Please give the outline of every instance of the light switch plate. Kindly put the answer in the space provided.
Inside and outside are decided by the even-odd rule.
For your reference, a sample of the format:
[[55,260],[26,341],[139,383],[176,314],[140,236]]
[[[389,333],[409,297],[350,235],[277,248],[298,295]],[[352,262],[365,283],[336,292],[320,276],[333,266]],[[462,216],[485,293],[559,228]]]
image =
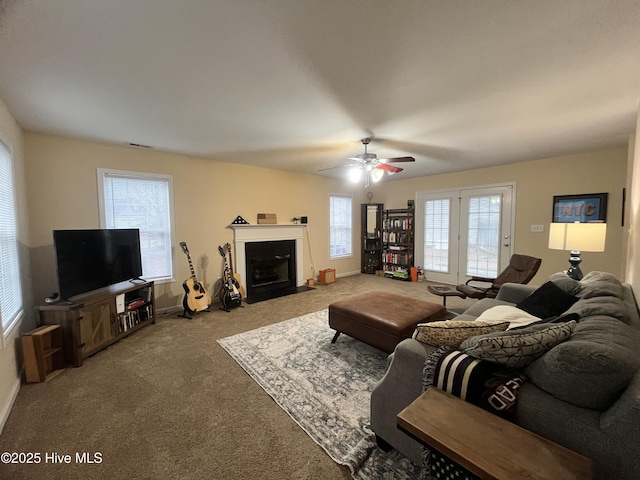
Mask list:
[[531,232],[544,232],[544,226],[542,225],[531,225]]

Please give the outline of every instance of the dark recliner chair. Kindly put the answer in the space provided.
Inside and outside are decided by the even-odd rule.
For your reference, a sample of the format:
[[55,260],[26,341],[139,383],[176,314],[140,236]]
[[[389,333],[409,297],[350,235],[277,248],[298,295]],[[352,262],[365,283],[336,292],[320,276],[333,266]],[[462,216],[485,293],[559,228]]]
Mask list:
[[[457,296],[463,298],[473,298],[477,299],[488,298],[495,298],[501,286],[505,283],[510,283],[527,284],[535,275],[539,269],[541,264],[541,259],[525,255],[513,254],[507,267],[495,278],[472,276],[466,283],[455,286],[447,285],[430,285],[427,287],[428,291],[436,295],[443,297],[443,304],[446,308],[446,298],[449,296]],[[489,284],[484,286],[472,285],[472,283],[482,283]]]

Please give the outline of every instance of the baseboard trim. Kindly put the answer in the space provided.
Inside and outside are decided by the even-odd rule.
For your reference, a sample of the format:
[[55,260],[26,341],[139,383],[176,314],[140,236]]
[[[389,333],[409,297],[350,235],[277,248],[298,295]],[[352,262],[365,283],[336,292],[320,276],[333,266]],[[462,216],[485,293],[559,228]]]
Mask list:
[[352,271],[354,272],[349,272],[337,274],[336,276],[337,278],[341,278],[350,276],[357,275],[361,274],[361,271]]
[[15,402],[21,386],[22,371],[21,374],[15,381],[8,398],[0,413],[0,434],[1,434]]
[[157,315],[158,316],[162,316],[171,315],[179,313],[182,313],[184,309],[182,306],[171,306],[173,307],[169,307],[161,309],[156,309]]

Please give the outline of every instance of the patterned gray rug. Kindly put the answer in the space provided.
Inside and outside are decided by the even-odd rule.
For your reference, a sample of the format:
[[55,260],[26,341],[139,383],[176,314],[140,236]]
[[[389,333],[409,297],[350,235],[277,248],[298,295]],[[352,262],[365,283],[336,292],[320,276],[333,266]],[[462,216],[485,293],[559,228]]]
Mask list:
[[420,476],[419,469],[394,450],[387,454],[376,448],[374,435],[369,426],[369,408],[371,391],[386,370],[386,354],[343,334],[335,344],[330,343],[335,332],[328,327],[328,311],[324,310],[290,320],[222,339],[217,341],[238,363],[305,431],[337,463],[348,466],[356,479],[414,479]]

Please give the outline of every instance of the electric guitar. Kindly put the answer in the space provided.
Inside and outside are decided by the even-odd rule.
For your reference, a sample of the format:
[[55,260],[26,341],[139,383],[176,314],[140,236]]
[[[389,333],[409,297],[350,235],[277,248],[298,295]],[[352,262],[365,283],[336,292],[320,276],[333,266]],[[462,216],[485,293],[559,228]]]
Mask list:
[[207,293],[202,284],[197,280],[191,259],[189,251],[185,242],[180,242],[180,245],[187,256],[191,273],[191,277],[183,282],[183,287],[185,291],[183,302],[184,309],[191,314],[201,311],[208,310],[211,304],[211,297],[209,293]]
[[229,257],[229,265],[231,276],[234,280],[242,298],[242,299],[246,298],[246,293],[241,281],[241,277],[238,273],[234,272],[233,265],[233,256],[231,246],[229,243],[226,243],[225,248],[228,253]]
[[224,269],[222,287],[220,290],[220,298],[224,310],[228,311],[232,308],[240,306],[242,302],[242,297],[238,288],[237,281],[231,276],[224,248],[219,245],[218,250],[224,261]]

